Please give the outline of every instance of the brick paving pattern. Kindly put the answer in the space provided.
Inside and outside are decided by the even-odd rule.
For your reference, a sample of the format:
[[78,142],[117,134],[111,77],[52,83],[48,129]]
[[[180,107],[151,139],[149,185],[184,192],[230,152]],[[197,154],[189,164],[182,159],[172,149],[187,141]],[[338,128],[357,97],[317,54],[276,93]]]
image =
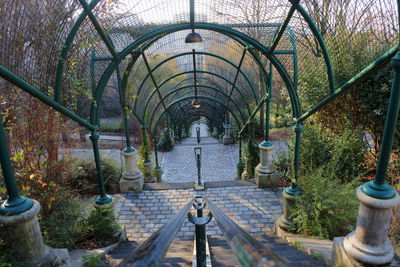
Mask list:
[[[196,195],[202,195],[212,201],[234,221],[249,233],[258,234],[271,232],[273,227],[274,219],[281,215],[282,209],[273,191],[269,189],[261,189],[251,186],[240,186],[236,187],[210,188],[202,192],[195,192],[192,190],[174,190],[144,191],[141,193],[127,193],[114,196],[116,199],[115,210],[117,214],[119,223],[126,228],[127,235],[128,239],[140,243],[146,239],[172,218],[177,212],[185,206],[190,199]],[[186,218],[177,236],[190,236],[194,235],[194,225]],[[207,226],[207,235],[222,235],[214,219]],[[192,214],[196,214],[194,208],[192,208]],[[207,208],[204,214],[208,213]]]
[[162,178],[163,182],[193,182],[197,181],[197,170],[194,152],[194,147],[197,146],[196,127],[200,128],[200,132],[201,140],[200,145],[202,148],[202,160],[201,171],[202,181],[206,182],[213,181],[217,181],[234,180],[236,173],[236,169],[237,157],[233,154],[238,153],[236,146],[226,145],[220,144],[216,139],[209,136],[206,130],[207,126],[201,123],[200,127],[196,123],[192,125],[191,136],[183,140],[180,144],[176,144],[172,151],[165,153],[162,164],[163,172]]

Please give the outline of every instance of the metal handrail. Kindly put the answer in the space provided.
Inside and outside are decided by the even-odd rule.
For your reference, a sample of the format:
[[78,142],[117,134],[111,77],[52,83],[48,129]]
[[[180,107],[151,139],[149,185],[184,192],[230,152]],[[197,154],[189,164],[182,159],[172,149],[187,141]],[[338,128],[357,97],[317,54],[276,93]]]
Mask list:
[[189,213],[194,200],[194,198],[189,201],[187,205],[183,208],[167,223],[145,241],[138,247],[122,262],[117,266],[132,266],[130,267],[138,266],[156,266],[160,265],[169,247],[182,225],[188,213]]
[[249,266],[253,267],[258,266],[291,266],[285,260],[277,255],[269,249],[265,247],[258,241],[246,232],[232,220],[214,204],[206,199],[206,202],[225,237],[229,245],[243,267],[244,266]]

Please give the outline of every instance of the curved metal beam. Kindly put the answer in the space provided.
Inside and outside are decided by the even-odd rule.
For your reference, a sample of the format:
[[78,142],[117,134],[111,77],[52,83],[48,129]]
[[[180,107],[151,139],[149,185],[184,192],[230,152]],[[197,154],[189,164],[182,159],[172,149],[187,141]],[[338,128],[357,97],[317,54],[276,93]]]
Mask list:
[[[164,60],[159,63],[154,67],[150,70],[153,72],[163,65],[164,64],[176,58],[193,54],[193,52],[185,52],[183,53],[177,54],[170,57]],[[195,54],[204,55],[213,57],[217,58],[226,62],[232,66],[237,70],[239,66],[235,64],[231,61],[221,56],[212,53],[206,52],[195,52]],[[239,71],[243,76],[246,80],[253,92],[254,98],[255,98],[257,103],[258,103],[258,97],[252,84],[251,83],[250,79],[244,73],[244,72],[239,69]],[[140,96],[141,89],[142,89],[145,82],[149,77],[148,73],[144,78],[138,89],[136,94]],[[239,91],[241,90],[235,86],[235,88]],[[127,70],[126,73],[130,72],[130,70]],[[153,94],[154,93],[154,89],[152,93]],[[136,101],[135,99],[135,105],[136,103],[137,99]],[[200,71],[195,71],[198,72]]]
[[[269,55],[269,50],[260,43],[241,32],[220,25],[201,23],[197,23],[195,28],[215,31],[224,34],[229,34],[234,35],[253,46],[268,58],[273,64],[283,79],[291,97],[292,111],[292,115],[295,119],[300,116],[300,105],[298,99],[297,93],[294,89],[294,87],[290,78],[284,67],[274,55]],[[148,40],[160,35],[167,34],[178,31],[189,29],[190,25],[187,23],[182,23],[168,26],[154,31],[146,35],[139,38],[118,54],[120,61],[126,57],[130,52],[140,45]],[[98,121],[98,115],[99,111],[96,103],[98,103],[101,98],[107,82],[113,72],[118,65],[117,61],[113,60],[109,65],[103,74],[99,82],[95,98],[96,102],[92,104],[91,111],[91,121]]]
[[[198,99],[207,99],[215,102],[220,104],[223,108],[224,107],[224,103],[216,99],[210,98],[212,97],[202,96],[198,96]],[[194,97],[184,97],[186,98],[179,99],[171,103],[167,106],[167,110],[168,109],[179,102],[189,99],[191,99]],[[233,113],[231,109],[228,109],[230,113],[231,113],[238,125],[238,126],[241,125],[240,122],[236,116],[234,112]],[[161,118],[165,113],[165,111],[163,111],[158,118],[156,122],[155,126],[158,126],[158,124]],[[150,120],[151,123],[154,120]],[[151,125],[152,125],[150,122],[149,128]]]
[[[183,89],[195,87],[192,84],[190,85],[179,87],[177,88],[175,86],[171,88],[176,88],[176,89],[175,89],[171,91],[166,95],[162,98],[162,102],[163,101],[169,96],[174,93]],[[222,94],[228,98],[230,97],[223,91],[214,87],[206,85],[200,84],[196,86],[199,88],[199,87],[211,89],[217,92]],[[246,104],[247,110],[250,115],[251,113],[250,107],[248,103],[245,99],[245,97],[241,94],[242,97]],[[146,112],[152,96],[150,96],[146,102],[144,112]],[[236,105],[237,107],[237,103],[235,103]]]
[[[62,49],[58,63],[55,80],[54,91],[54,97],[55,101],[59,102],[61,93],[60,91],[62,76],[63,76],[66,59],[67,56],[71,46],[76,34],[80,27],[83,22],[88,15],[88,12],[84,9],[81,14],[79,16],[68,34],[68,35],[64,44],[62,47]],[[94,0],[88,4],[88,9],[91,10],[102,0]]]
[[[186,71],[184,72],[178,73],[174,75],[171,76],[159,84],[159,88],[160,88],[169,81],[173,79],[182,75],[193,73],[195,72],[193,71]],[[195,71],[198,73],[203,73],[215,76],[225,81],[233,86],[233,83],[223,76],[219,74],[212,72],[200,70]],[[154,95],[154,91],[150,94],[146,102]],[[135,111],[136,109],[136,104],[135,106]],[[239,92],[239,89],[238,90]]]
[[[150,121],[151,122],[153,121],[153,117],[156,111],[160,105],[160,103],[163,103],[163,101],[162,101],[158,102],[158,103],[154,109],[151,114]],[[236,103],[237,102],[232,102],[238,111],[244,123],[245,120],[242,112],[241,111],[241,110]],[[164,98],[171,94],[175,92],[170,92],[169,94],[165,96],[162,100],[166,99]],[[187,96],[190,98],[191,97],[193,100],[193,96]],[[168,108],[164,108],[165,109],[168,113]],[[210,99],[216,100],[215,98],[211,98],[210,96]],[[150,113],[146,114],[149,115],[149,114]],[[198,97],[199,99],[199,96]]]

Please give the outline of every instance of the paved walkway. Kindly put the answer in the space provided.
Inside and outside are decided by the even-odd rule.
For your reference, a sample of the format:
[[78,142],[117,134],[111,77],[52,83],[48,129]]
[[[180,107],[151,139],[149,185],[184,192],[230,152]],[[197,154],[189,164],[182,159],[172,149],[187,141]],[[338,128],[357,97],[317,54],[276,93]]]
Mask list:
[[203,182],[218,181],[233,181],[236,175],[236,169],[237,157],[234,153],[238,154],[237,147],[234,145],[225,145],[221,144],[214,138],[210,137],[207,131],[207,126],[201,123],[199,126],[196,122],[192,127],[191,132],[191,136],[183,140],[180,144],[176,144],[172,151],[165,153],[162,163],[163,172],[162,181],[165,182],[193,182],[197,181],[197,170],[194,152],[194,147],[197,147],[196,128],[200,127],[200,134],[201,138],[200,145],[202,149],[201,177]]
[[[115,195],[116,202],[115,206],[118,218],[118,222],[126,228],[128,239],[139,242],[143,241],[167,222],[181,209],[185,206],[190,199],[196,195],[202,195],[212,201],[234,221],[242,227],[246,231],[253,234],[268,233],[272,231],[274,219],[283,212],[274,192],[269,189],[260,189],[253,186],[238,186],[236,187],[210,188],[203,192],[195,192],[192,190],[174,190],[144,191],[141,193],[128,193]],[[177,236],[190,236],[194,235],[194,226],[186,219]],[[207,235],[222,235],[214,219],[207,226]],[[192,208],[192,214],[196,214],[194,208]]]

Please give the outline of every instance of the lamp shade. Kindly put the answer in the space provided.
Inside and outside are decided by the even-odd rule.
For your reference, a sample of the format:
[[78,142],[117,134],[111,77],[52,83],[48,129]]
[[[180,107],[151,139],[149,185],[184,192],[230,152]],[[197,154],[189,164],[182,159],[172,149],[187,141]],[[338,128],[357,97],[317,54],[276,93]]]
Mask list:
[[202,151],[202,148],[200,146],[196,146],[195,148],[194,146],[194,150],[196,158],[197,158],[198,155],[201,155]]
[[193,107],[197,109],[200,108],[200,102],[196,99],[194,99],[191,104],[192,104]]
[[200,34],[199,34],[195,32],[191,32],[186,36],[185,41],[186,45],[188,49],[193,50],[193,49],[198,50],[202,50],[203,48],[203,40]]

